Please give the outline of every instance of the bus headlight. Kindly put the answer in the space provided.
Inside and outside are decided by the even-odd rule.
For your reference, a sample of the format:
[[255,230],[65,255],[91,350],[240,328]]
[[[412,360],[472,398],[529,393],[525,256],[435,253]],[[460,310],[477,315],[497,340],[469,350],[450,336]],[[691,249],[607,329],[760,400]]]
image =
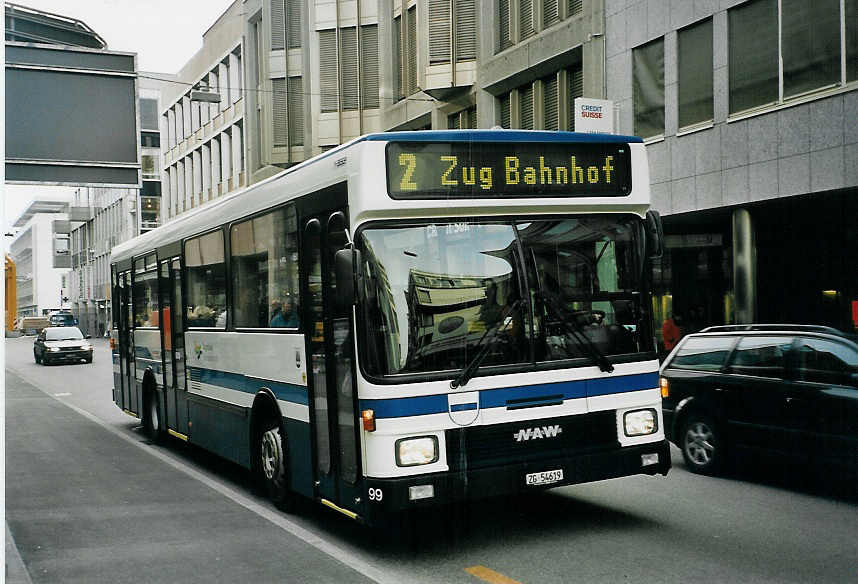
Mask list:
[[656,432],[658,428],[657,423],[657,415],[654,409],[644,409],[626,412],[624,415],[624,431],[626,435],[630,437],[651,434]]
[[438,461],[438,439],[434,436],[423,436],[421,437],[405,438],[397,440],[395,444],[395,448],[396,462],[397,466],[404,467],[428,464]]

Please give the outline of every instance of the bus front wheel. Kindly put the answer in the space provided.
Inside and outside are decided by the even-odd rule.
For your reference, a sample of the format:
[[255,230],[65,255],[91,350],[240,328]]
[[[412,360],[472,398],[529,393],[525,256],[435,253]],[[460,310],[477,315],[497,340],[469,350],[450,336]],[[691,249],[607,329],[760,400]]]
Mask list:
[[265,429],[261,434],[257,442],[256,455],[261,479],[270,500],[280,509],[284,511],[292,511],[294,507],[294,499],[288,488],[286,457],[286,438],[281,424],[275,422]]

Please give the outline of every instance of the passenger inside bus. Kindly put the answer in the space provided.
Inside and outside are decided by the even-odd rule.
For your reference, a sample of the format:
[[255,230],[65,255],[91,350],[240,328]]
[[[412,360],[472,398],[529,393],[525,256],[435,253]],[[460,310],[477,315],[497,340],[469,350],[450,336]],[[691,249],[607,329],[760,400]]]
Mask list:
[[269,326],[273,328],[298,328],[299,324],[297,313],[292,302],[291,296],[285,296],[282,302],[276,300],[271,303],[271,318]]

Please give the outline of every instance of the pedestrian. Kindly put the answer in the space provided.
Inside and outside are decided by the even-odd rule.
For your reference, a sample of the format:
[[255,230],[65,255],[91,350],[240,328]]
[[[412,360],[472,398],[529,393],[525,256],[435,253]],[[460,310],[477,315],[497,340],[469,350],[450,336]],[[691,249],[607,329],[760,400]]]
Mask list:
[[682,337],[682,315],[678,312],[674,312],[673,315],[664,322],[662,329],[664,348],[665,352],[668,353],[673,349]]

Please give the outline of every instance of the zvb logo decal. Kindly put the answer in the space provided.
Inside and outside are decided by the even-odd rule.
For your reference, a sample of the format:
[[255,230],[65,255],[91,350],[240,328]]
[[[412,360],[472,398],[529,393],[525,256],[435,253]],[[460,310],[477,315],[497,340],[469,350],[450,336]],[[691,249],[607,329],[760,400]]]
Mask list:
[[547,426],[522,429],[512,435],[517,442],[527,441],[532,439],[555,438],[562,433],[562,427],[558,425],[551,426]]
[[195,343],[194,347],[194,351],[198,360],[200,359],[203,351],[203,346],[199,343]]

